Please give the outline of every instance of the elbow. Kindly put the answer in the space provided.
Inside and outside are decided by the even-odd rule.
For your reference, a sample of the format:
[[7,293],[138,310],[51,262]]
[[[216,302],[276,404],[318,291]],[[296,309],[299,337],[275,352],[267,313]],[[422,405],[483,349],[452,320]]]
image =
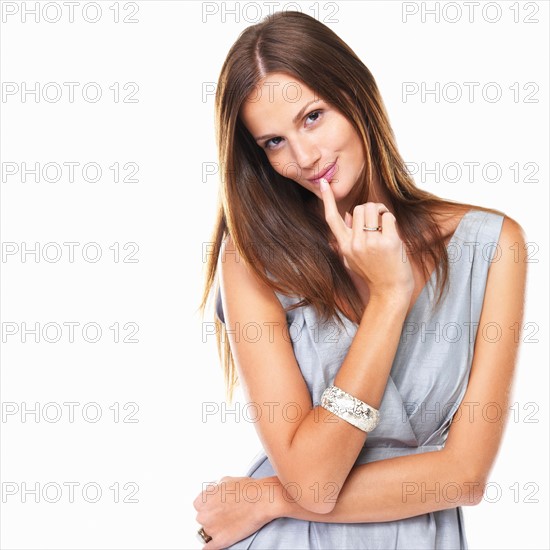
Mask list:
[[307,504],[310,506],[309,510],[314,513],[321,514],[327,514],[331,513],[334,509],[336,505],[336,501],[321,501],[317,502],[311,501]]
[[448,454],[445,460],[445,464],[450,466],[448,478],[446,475],[446,482],[442,485],[443,497],[449,508],[460,506],[475,506],[481,503],[484,499],[484,494],[486,489],[489,470],[485,461],[477,459],[472,455],[468,456],[463,453],[454,452],[447,448],[443,451]]
[[303,477],[298,482],[290,481],[283,484],[283,497],[287,502],[296,504],[302,508],[316,514],[328,514],[332,512],[336,506],[339,493],[339,487],[335,482],[321,481],[319,477],[313,479],[310,477],[307,478]]
[[480,504],[483,500],[486,487],[486,479],[482,476],[470,476],[462,482],[462,498],[460,504],[463,506],[474,506]]
[[320,514],[328,514],[333,511],[333,510],[337,502],[324,502],[314,498],[305,498],[295,501],[300,507],[313,513]]

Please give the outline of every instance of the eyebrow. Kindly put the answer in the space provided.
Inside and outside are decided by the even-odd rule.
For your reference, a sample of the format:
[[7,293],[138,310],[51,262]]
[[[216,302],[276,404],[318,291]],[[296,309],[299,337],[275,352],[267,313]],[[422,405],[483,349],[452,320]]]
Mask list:
[[[312,104],[321,101],[320,99],[314,99],[303,106],[297,114],[292,120],[293,125],[294,124],[301,118],[308,107]],[[266,139],[273,138],[271,137],[276,137],[276,134],[267,134],[259,137],[255,138],[256,141],[260,141]]]

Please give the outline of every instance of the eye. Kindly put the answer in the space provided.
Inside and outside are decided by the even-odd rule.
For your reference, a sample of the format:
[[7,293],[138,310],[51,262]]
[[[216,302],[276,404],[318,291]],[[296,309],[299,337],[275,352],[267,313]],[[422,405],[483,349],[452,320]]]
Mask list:
[[282,139],[279,137],[275,137],[277,138],[271,138],[271,139],[264,142],[264,148],[268,149],[272,149],[274,147],[270,147],[269,145],[273,140]]
[[[307,115],[306,118],[308,118],[313,115],[319,115],[321,112],[321,110],[317,110],[315,111],[314,111]],[[314,121],[318,120],[316,119],[318,118],[314,119]]]

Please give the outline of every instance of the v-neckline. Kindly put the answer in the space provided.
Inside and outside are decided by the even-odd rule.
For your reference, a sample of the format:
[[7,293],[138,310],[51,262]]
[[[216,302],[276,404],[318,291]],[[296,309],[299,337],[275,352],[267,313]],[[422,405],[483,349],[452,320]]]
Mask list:
[[[437,265],[432,271],[430,275],[417,297],[413,305],[410,310],[407,314],[405,318],[405,323],[413,313],[426,292],[428,285],[432,284],[432,280],[435,276],[437,269]],[[470,215],[475,209],[471,209],[462,216],[446,246],[447,250],[455,240],[459,233],[464,222],[466,217]],[[350,319],[342,313],[342,316],[355,326],[358,327],[359,325]]]

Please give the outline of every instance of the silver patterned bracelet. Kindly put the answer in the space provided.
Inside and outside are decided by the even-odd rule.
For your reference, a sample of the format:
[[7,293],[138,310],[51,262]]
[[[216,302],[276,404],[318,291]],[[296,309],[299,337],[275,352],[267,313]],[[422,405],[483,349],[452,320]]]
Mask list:
[[333,385],[325,389],[321,397],[321,406],[349,423],[366,432],[369,432],[375,429],[379,422],[380,416],[379,411],[341,389]]

